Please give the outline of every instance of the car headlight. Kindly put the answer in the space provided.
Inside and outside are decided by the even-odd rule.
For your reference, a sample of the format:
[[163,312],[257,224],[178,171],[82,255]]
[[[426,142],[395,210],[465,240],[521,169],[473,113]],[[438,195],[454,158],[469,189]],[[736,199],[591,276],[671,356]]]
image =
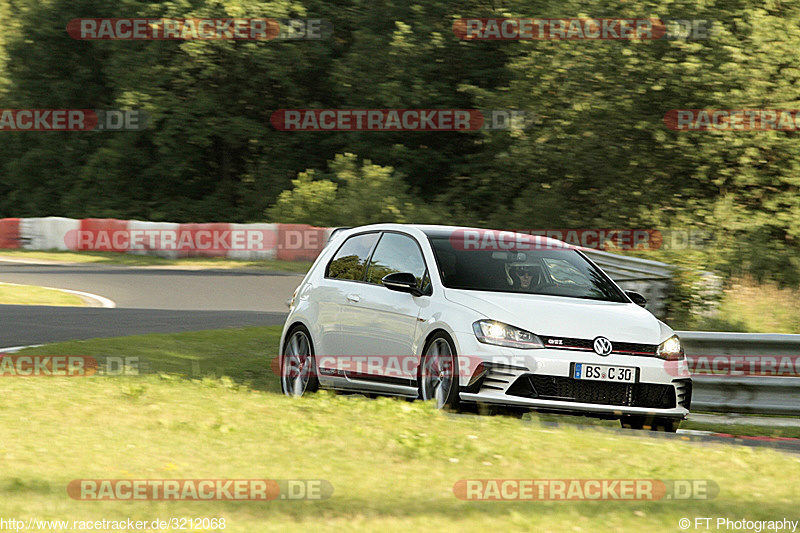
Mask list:
[[675,335],[662,342],[658,347],[656,351],[656,357],[669,361],[682,360],[685,356],[683,347],[678,336]]
[[544,348],[543,342],[533,333],[502,323],[490,320],[481,320],[473,323],[473,329],[478,340],[483,343],[514,348],[527,349]]

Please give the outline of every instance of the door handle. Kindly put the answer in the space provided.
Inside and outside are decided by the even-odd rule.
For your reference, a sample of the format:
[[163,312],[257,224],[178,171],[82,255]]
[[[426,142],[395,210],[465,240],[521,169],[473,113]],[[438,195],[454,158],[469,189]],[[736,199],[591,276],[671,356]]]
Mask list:
[[360,296],[356,294],[350,294],[346,296],[347,300],[351,302],[356,303],[360,301]]

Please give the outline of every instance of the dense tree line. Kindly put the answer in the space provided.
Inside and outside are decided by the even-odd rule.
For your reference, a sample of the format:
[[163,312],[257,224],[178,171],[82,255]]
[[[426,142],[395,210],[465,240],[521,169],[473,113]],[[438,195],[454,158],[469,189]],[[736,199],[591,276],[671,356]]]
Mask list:
[[[637,0],[560,1],[232,0],[181,0],[165,3],[149,0],[7,0],[0,5],[0,108],[40,108],[143,109],[151,116],[150,128],[138,133],[0,133],[0,216],[113,217],[179,221],[298,221],[332,226],[384,220],[435,222],[523,228],[705,228],[715,235],[715,245],[701,253],[674,258],[797,284],[800,279],[800,146],[797,132],[674,132],[663,124],[665,111],[686,108],[799,108],[800,7],[789,2],[744,0],[672,3]],[[208,41],[78,41],[67,35],[66,24],[75,17],[319,17],[334,23],[332,39],[258,42]],[[269,124],[272,110],[297,108],[520,109],[536,114],[537,124],[525,131],[308,133],[278,131]],[[714,23],[710,38],[631,41],[469,41],[457,39],[451,27],[457,18],[514,16],[708,19]]]

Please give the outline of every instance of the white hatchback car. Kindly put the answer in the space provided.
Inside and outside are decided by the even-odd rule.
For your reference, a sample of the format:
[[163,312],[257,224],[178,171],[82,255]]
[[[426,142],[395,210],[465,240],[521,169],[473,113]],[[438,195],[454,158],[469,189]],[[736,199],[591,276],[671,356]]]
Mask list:
[[283,393],[297,397],[320,388],[436,400],[438,407],[455,408],[461,403],[479,403],[621,419],[623,427],[675,430],[689,412],[692,385],[680,340],[672,330],[643,308],[644,297],[621,289],[579,249],[557,240],[509,232],[440,226],[379,224],[337,231],[294,293],[281,339],[280,372]]

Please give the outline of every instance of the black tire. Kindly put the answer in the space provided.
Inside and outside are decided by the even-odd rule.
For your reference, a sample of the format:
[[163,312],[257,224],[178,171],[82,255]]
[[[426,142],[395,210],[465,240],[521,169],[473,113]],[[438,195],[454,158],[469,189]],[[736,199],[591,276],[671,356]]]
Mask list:
[[645,416],[636,416],[626,415],[621,418],[621,424],[622,428],[629,429],[635,429],[640,430],[644,428],[645,422]]
[[459,404],[459,393],[460,387],[459,382],[458,359],[453,341],[447,333],[440,331],[433,335],[426,343],[421,357],[418,375],[419,389],[419,396],[423,401],[432,400],[437,401],[437,408],[449,410],[458,410]]
[[280,368],[281,389],[284,395],[294,397],[300,397],[317,391],[319,387],[313,344],[310,333],[303,325],[297,325],[286,335],[286,339],[281,351]]
[[675,433],[678,429],[681,421],[679,419],[669,418],[655,418],[651,426],[651,430],[656,431],[660,431],[672,433]]
[[680,420],[672,418],[657,417],[640,415],[626,415],[621,418],[621,424],[623,428],[640,430],[647,429],[654,431],[668,432],[675,433],[679,427]]

